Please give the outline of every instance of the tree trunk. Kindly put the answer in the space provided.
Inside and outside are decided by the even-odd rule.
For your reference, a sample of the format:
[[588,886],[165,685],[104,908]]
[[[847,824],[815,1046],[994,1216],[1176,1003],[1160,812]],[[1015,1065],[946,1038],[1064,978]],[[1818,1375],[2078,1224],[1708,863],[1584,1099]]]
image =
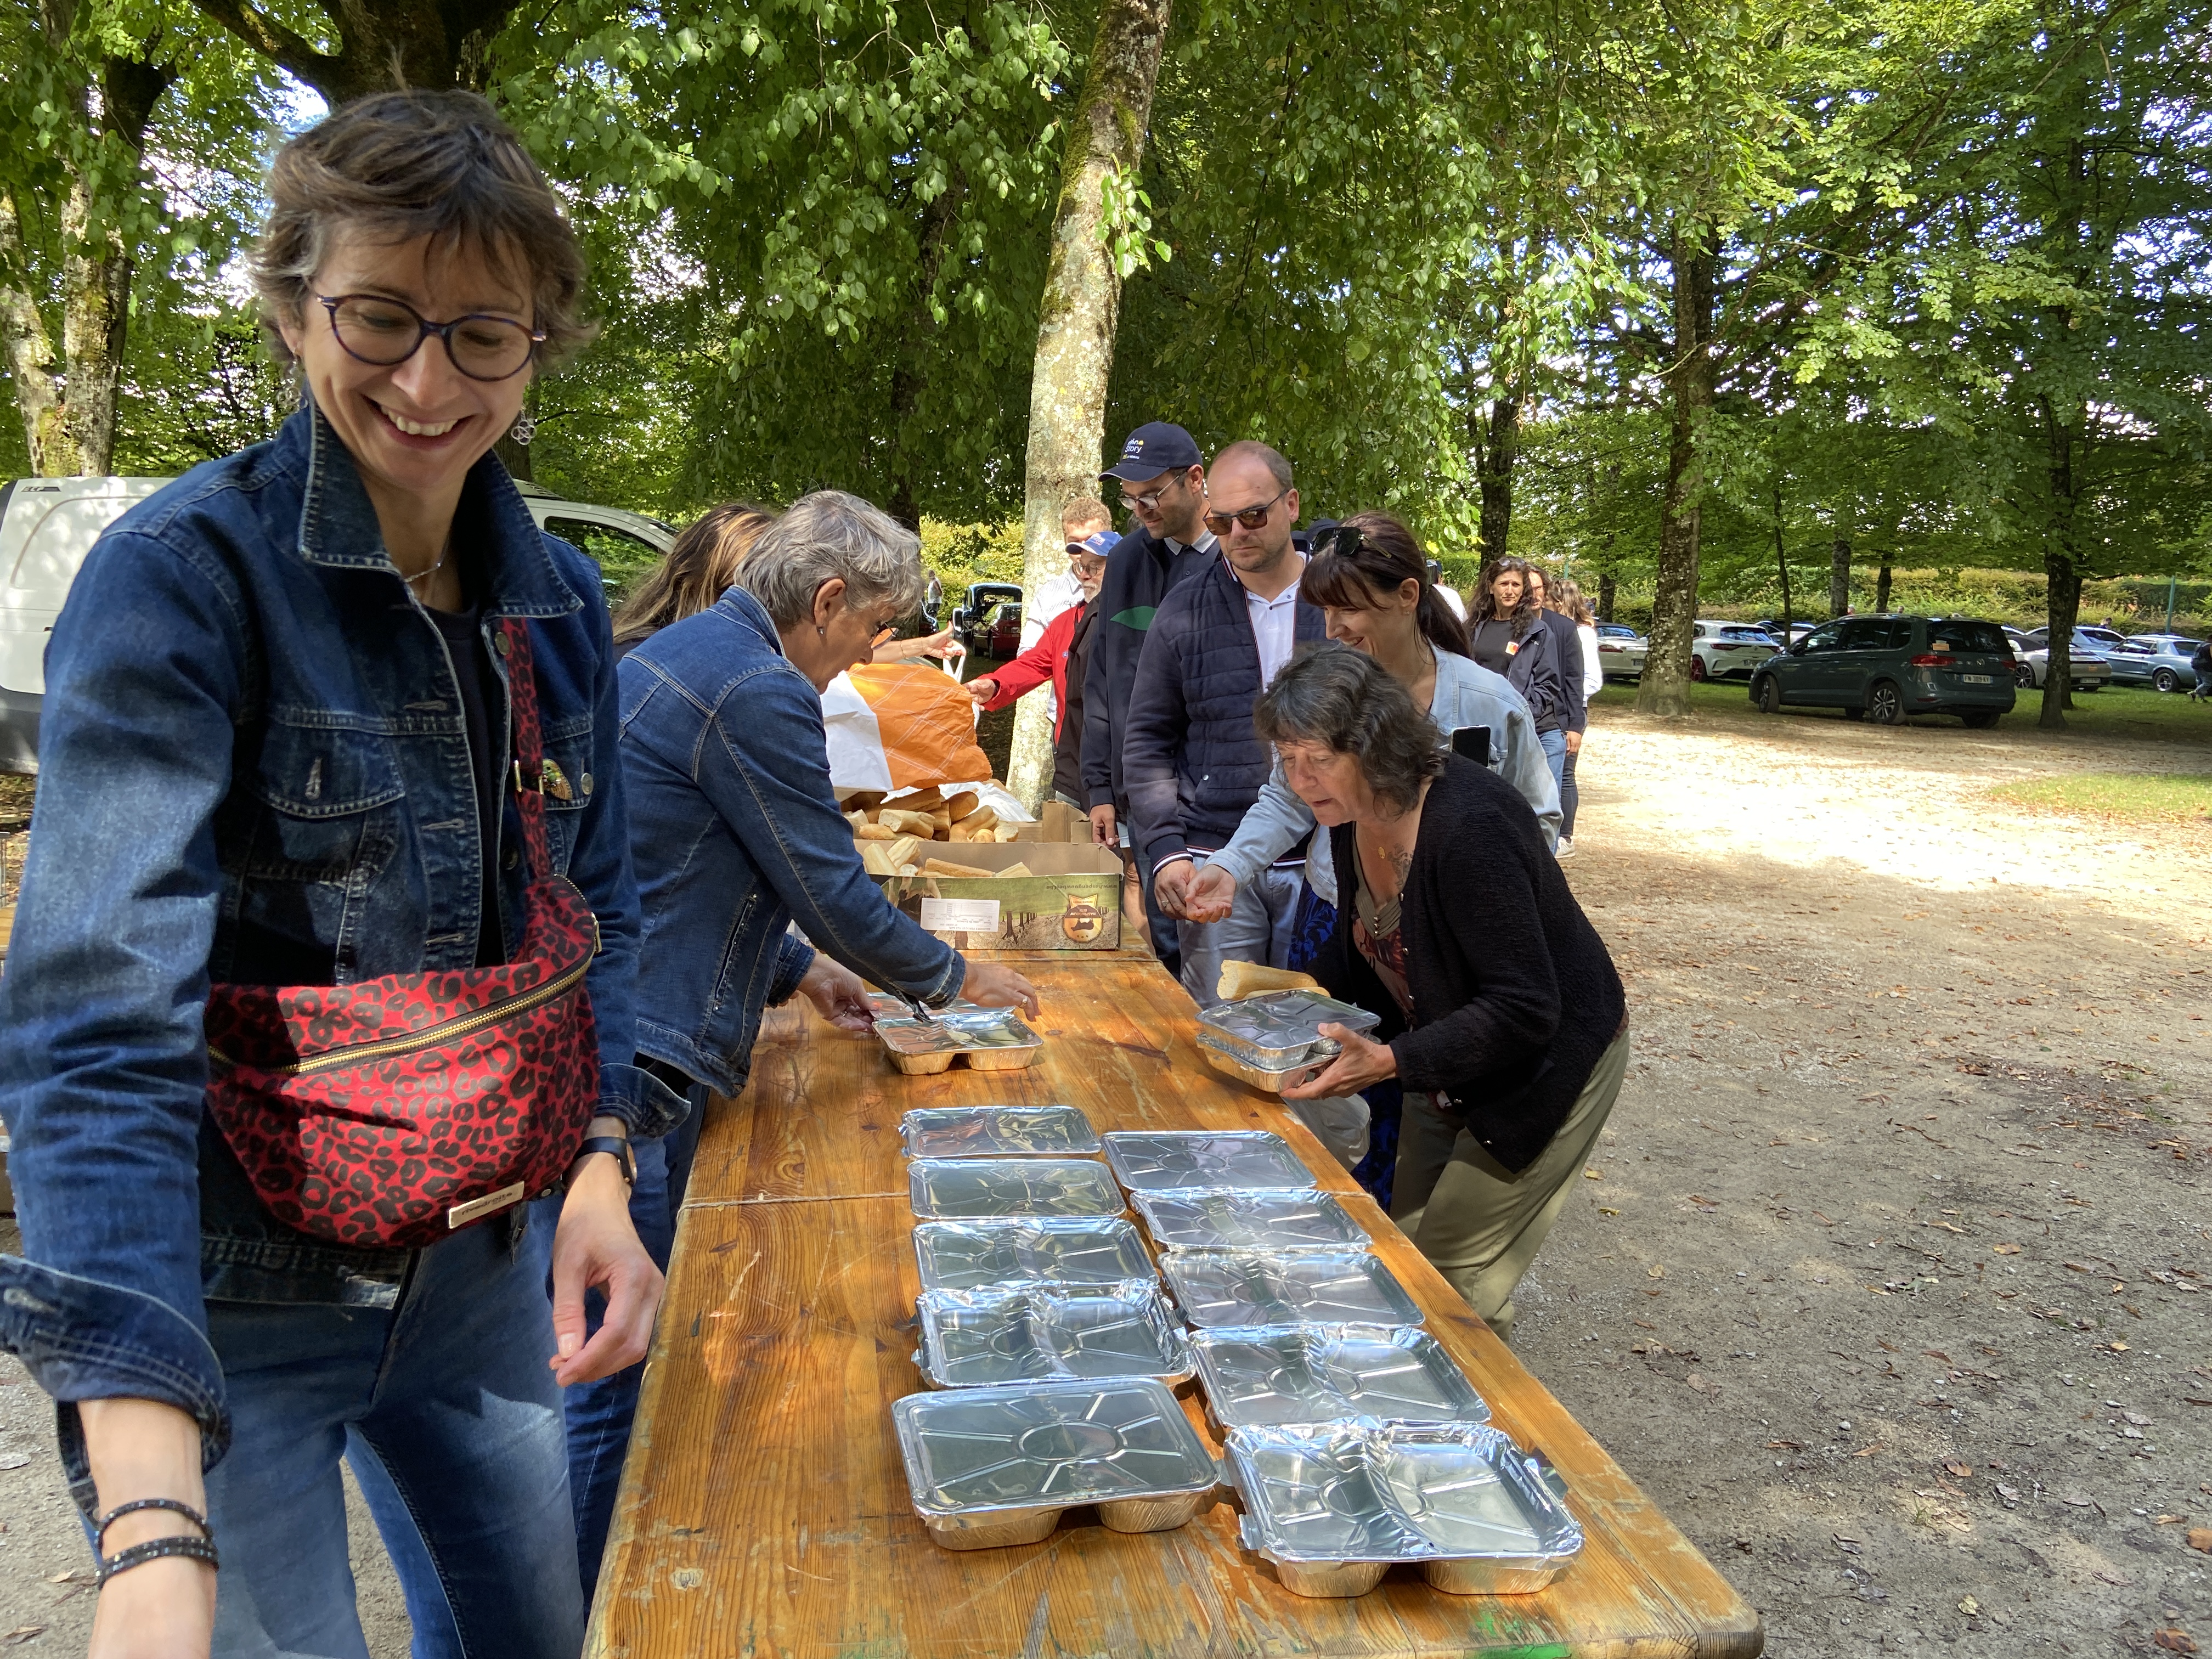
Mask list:
[[61,385],[52,340],[32,289],[12,194],[0,190],[0,341],[23,426],[31,473],[40,476],[67,475],[69,469],[52,466],[48,459],[61,449]]
[[[1066,567],[1060,510],[1069,495],[1094,493],[1104,443],[1104,417],[1122,286],[1104,222],[1106,181],[1115,173],[1134,187],[1170,15],[1170,0],[1107,0],[1102,9],[1084,85],[1069,131],[1041,307],[1039,338],[1033,371],[1025,472],[1024,586],[1035,592]],[[1012,792],[1033,806],[1046,796],[1052,771],[1051,732],[1042,698],[1018,702],[1007,781]]]
[[2048,659],[2038,726],[2044,730],[2060,730],[2065,727],[2064,710],[2071,706],[2070,644],[2078,617],[2081,583],[2078,544],[2078,480],[2075,468],[2084,411],[2077,405],[2063,415],[2046,400],[2040,400],[2045,434],[2049,504],[2044,544],[2047,589]]
[[1716,363],[1713,345],[1717,240],[1710,227],[1676,228],[1672,252],[1675,335],[1667,374],[1673,395],[1669,453],[1649,655],[1637,702],[1640,712],[1678,717],[1690,713],[1688,692],[1693,625],[1698,603],[1703,478],[1698,448],[1701,430],[1713,404]]
[[1794,622],[1790,575],[1786,556],[1781,487],[1778,478],[1773,483],[1771,494],[1773,528],[1783,603],[1784,638],[1781,642],[1785,648],[1790,644]]
[[1875,605],[1875,613],[1886,613],[1889,611],[1893,580],[1892,566],[1886,558],[1878,567]]
[[1616,592],[1615,579],[1610,573],[1602,573],[1600,577],[1598,585],[1597,613],[1599,619],[1608,623],[1613,622]]
[[1829,598],[1829,610],[1832,617],[1841,617],[1850,609],[1850,588],[1852,557],[1851,542],[1848,535],[1838,534],[1832,539]]
[[318,5],[342,43],[337,53],[325,53],[248,0],[192,0],[198,9],[245,43],[318,91],[332,106],[367,94],[398,87],[487,88],[489,82],[491,43],[519,5],[519,0],[318,0]]
[[1480,509],[1478,535],[1481,558],[1486,561],[1504,556],[1508,551],[1514,472],[1520,436],[1521,401],[1517,397],[1500,395],[1491,403],[1486,422],[1480,404],[1470,404],[1468,419],[1477,453]]

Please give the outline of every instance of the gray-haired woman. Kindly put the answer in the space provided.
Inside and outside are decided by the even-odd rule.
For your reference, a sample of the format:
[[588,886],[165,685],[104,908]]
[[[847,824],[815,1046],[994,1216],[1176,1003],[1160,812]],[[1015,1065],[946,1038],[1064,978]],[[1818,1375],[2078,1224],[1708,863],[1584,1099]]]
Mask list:
[[[842,672],[869,659],[874,641],[918,603],[923,580],[916,536],[854,495],[824,490],[799,499],[757,536],[729,588],[713,606],[657,630],[621,662],[621,753],[643,915],[636,1037],[640,1064],[690,1096],[692,1113],[660,1149],[643,1149],[633,1212],[648,1248],[665,1256],[708,1096],[742,1091],[763,1010],[802,994],[836,1024],[862,1030],[872,1021],[855,970],[892,991],[939,1006],[957,998],[1037,1012],[1034,988],[1005,965],[970,963],[888,903],[862,866],[832,789],[819,694]],[[636,1400],[637,1368],[568,1400],[570,1467],[586,1583],[594,1578]],[[789,934],[794,919],[811,945]]]
[[1601,939],[1579,908],[1522,796],[1490,770],[1436,746],[1434,727],[1402,685],[1370,656],[1328,644],[1285,666],[1255,708],[1260,736],[1276,745],[1286,781],[1330,834],[1340,900],[1336,927],[1314,970],[1332,994],[1382,1016],[1373,1040],[1326,1024],[1343,1052],[1310,1082],[1284,1090],[1288,1099],[1343,1097],[1395,1077],[1405,1093],[1392,1217],[1482,1317],[1510,1340],[1515,1287],[1560,1212],[1568,1186],[1610,1113],[1624,1074],[1628,1046],[1624,991]]

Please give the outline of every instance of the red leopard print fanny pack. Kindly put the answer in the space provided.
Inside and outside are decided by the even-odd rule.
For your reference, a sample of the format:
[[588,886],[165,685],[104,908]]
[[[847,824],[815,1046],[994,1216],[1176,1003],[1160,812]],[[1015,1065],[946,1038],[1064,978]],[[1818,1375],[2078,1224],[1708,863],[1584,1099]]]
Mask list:
[[551,1188],[562,1178],[596,1108],[599,1084],[596,1032],[584,978],[599,948],[598,923],[580,892],[551,870],[544,819],[544,768],[529,629],[520,618],[501,620],[514,715],[515,763],[510,772],[522,821],[528,878],[524,937],[516,961],[498,968],[394,975],[344,986],[212,986],[204,1021],[210,1061],[208,1108],[264,1205],[287,1225],[343,1245],[417,1248]]

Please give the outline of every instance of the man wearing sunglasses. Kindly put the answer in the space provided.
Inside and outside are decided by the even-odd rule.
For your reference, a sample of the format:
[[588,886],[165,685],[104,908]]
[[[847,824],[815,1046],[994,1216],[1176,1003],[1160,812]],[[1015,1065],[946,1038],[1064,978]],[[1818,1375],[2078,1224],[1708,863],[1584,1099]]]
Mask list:
[[1253,705],[1300,642],[1322,639],[1325,618],[1297,594],[1305,562],[1291,543],[1300,504],[1288,460],[1263,444],[1247,441],[1224,448],[1209,471],[1205,524],[1219,539],[1220,556],[1162,599],[1137,665],[1122,756],[1137,860],[1160,908],[1176,920],[1182,982],[1202,1006],[1217,1000],[1220,966],[1228,959],[1285,966],[1302,881],[1296,858],[1289,858],[1238,888],[1230,915],[1215,922],[1192,920],[1183,905],[1184,891],[1205,858],[1228,844],[1271,775],[1272,754],[1254,732]]
[[[1131,432],[1118,461],[1099,477],[1115,481],[1137,522],[1110,554],[1097,608],[1083,689],[1082,769],[1085,796],[1097,843],[1127,848],[1130,835],[1123,755],[1124,732],[1139,655],[1165,594],[1208,564],[1217,540],[1200,522],[1206,501],[1206,473],[1200,449],[1184,428],[1167,422],[1147,422]],[[1176,924],[1158,909],[1148,878],[1141,882],[1154,951],[1172,973],[1177,963]]]

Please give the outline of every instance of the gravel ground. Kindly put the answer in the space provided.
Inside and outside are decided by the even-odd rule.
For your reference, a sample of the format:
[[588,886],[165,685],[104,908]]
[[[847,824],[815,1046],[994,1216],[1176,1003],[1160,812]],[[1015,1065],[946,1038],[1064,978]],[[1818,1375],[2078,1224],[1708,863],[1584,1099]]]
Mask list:
[[[1583,767],[1583,811],[1570,875],[1629,981],[1638,1056],[1601,1152],[1521,1296],[1520,1347],[1534,1369],[1763,1612],[1774,1655],[2167,1653],[2212,1650],[2212,1559],[2188,1541],[2212,1522],[2212,1329],[2200,1297],[2212,1267],[2210,1080],[2212,890],[2203,826],[2114,827],[2022,812],[1987,799],[1989,784],[2075,769],[2212,771],[2212,747],[1965,732],[1948,721],[1885,731],[1820,715],[1713,715],[1674,729],[1601,704]],[[33,1650],[80,1650],[91,1618],[86,1559],[51,1449],[51,1408],[11,1361],[0,1358],[0,1641],[33,1624]],[[374,1653],[405,1652],[404,1611],[356,1504],[356,1565]]]

